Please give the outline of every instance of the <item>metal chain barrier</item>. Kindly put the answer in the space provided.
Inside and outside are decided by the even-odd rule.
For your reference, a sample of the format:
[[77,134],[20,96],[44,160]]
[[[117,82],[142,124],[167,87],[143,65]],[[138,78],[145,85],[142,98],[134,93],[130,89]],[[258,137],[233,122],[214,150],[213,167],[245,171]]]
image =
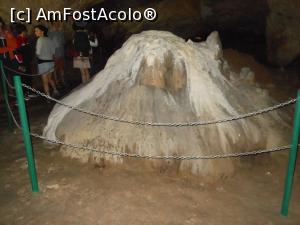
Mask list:
[[[39,192],[34,156],[30,136],[45,140],[51,143],[57,144],[69,147],[68,149],[77,151],[78,150],[88,151],[88,153],[95,153],[121,157],[126,157],[142,159],[161,160],[207,160],[242,157],[275,152],[291,149],[289,156],[288,172],[286,177],[284,197],[282,202],[281,215],[287,216],[293,181],[293,173],[295,169],[295,165],[296,161],[299,135],[299,122],[300,106],[299,101],[300,95],[300,91],[298,91],[297,99],[292,99],[286,102],[253,112],[221,120],[203,122],[183,123],[154,123],[148,122],[130,121],[114,117],[107,116],[103,114],[96,114],[64,103],[21,83],[20,75],[14,77],[15,88],[19,105],[19,110],[22,127],[19,124],[15,117],[7,100],[7,90],[5,82],[10,85],[8,80],[5,75],[3,67],[1,65],[2,75],[5,79],[3,81],[4,93],[6,101],[8,116],[10,115],[18,129],[22,131],[23,135],[30,179],[32,192]],[[269,149],[263,149],[245,152],[227,153],[212,155],[183,155],[179,156],[169,155],[163,155],[137,154],[115,151],[101,150],[91,147],[75,144],[66,143],[59,140],[52,140],[40,135],[30,132],[27,118],[26,109],[23,98],[22,86],[40,95],[67,107],[82,112],[105,119],[139,125],[162,126],[192,126],[218,123],[232,121],[257,115],[275,110],[291,104],[297,102],[296,106],[295,121],[296,125],[293,134],[293,142],[291,146],[276,147]],[[9,119],[9,124],[11,124],[11,119]]]
[[37,134],[31,133],[31,136],[44,140],[48,142],[65,146],[72,148],[76,151],[76,150],[80,149],[86,151],[92,152],[109,155],[122,157],[137,158],[144,159],[167,160],[205,160],[212,159],[233,158],[242,157],[261,154],[266,153],[277,152],[286,150],[290,149],[290,145],[286,146],[278,147],[270,149],[259,150],[247,152],[237,153],[218,154],[216,155],[193,156],[167,156],[149,155],[131,154],[124,152],[110,151],[100,150],[93,148],[80,145],[71,144],[65,143],[61,141],[48,139],[45,137]]
[[42,73],[32,74],[25,73],[21,71],[11,68],[3,64],[3,67],[7,70],[14,73],[19,75],[22,76],[28,76],[32,77],[41,76],[49,73],[54,71],[54,67],[45,72]]
[[[290,145],[279,147],[268,149],[259,150],[246,152],[235,153],[219,154],[215,155],[197,156],[161,156],[149,155],[131,154],[123,152],[100,150],[93,148],[85,146],[67,143],[57,140],[52,140],[40,135],[34,133],[30,133],[31,136],[44,140],[50,143],[57,144],[64,146],[70,147],[74,151],[82,150],[90,152],[94,152],[99,154],[103,154],[122,157],[137,158],[144,159],[167,160],[205,160],[212,159],[233,158],[242,157],[256,155],[265,153],[269,153],[282,151],[290,149]],[[9,111],[17,128],[21,130],[22,129],[15,117],[9,105]]]
[[[219,154],[215,155],[193,156],[170,156],[148,155],[132,154],[123,152],[100,150],[93,148],[85,146],[67,143],[57,140],[52,140],[40,135],[34,133],[30,133],[31,136],[44,140],[50,143],[57,144],[69,147],[72,149],[81,150],[103,154],[122,157],[139,158],[145,159],[168,160],[198,160],[228,158],[248,156],[266,153],[277,152],[286,150],[290,149],[290,145],[268,149],[259,150],[246,152],[235,153]],[[160,126],[190,126],[201,125],[231,121],[248,117],[260,114],[274,110],[291,104],[296,102],[296,98],[265,109],[258,110],[258,111],[242,115],[237,117],[220,120],[210,121],[206,122],[180,123],[176,124],[168,123],[152,123],[148,122],[128,121],[100,114],[93,113],[82,109],[71,106],[49,96],[29,86],[22,84],[22,86],[46,98],[56,102],[60,104],[75,110],[105,119],[108,119],[121,122],[125,122],[133,124],[143,125]],[[14,122],[18,129],[22,129],[15,117],[10,106],[8,104],[8,108]]]
[[78,107],[67,104],[43,93],[25,84],[22,84],[22,86],[31,91],[45,98],[55,102],[66,107],[76,111],[90,115],[103,119],[124,123],[136,125],[151,126],[155,126],[178,127],[197,126],[215,124],[233,121],[242,119],[259,115],[265,113],[273,111],[277,109],[282,108],[291,104],[293,104],[296,102],[296,98],[290,100],[267,108],[261,109],[257,111],[248,113],[241,115],[235,116],[231,118],[220,119],[216,120],[206,121],[201,121],[186,123],[165,123],[151,122],[147,122],[127,120],[102,114],[94,113]]
[[1,73],[4,78],[4,79],[6,82],[9,88],[13,89],[14,90],[15,89],[13,85],[11,84],[7,78],[6,74],[3,67],[5,65],[1,64],[3,65],[1,68]]

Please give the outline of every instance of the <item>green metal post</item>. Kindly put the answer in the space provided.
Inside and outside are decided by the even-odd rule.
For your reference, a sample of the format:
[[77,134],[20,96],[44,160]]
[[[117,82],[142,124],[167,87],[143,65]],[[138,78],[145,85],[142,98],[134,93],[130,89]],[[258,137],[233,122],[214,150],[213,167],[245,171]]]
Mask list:
[[23,92],[21,82],[20,76],[16,75],[14,77],[14,82],[16,93],[19,111],[20,118],[21,122],[23,137],[25,145],[25,148],[28,165],[28,169],[31,182],[32,191],[34,192],[38,192],[39,191],[37,178],[35,164],[34,157],[32,149],[32,146],[30,134],[28,123],[26,110],[25,105]]
[[13,124],[12,117],[11,115],[8,106],[9,108],[8,92],[5,77],[4,79],[5,74],[2,74],[4,73],[3,64],[3,63],[0,59],[0,69],[1,69],[0,73],[2,73],[1,80],[2,82],[3,95],[5,104],[5,108],[7,113],[8,121],[8,127],[11,132],[13,129]]
[[291,196],[293,183],[294,174],[296,162],[298,146],[300,129],[300,90],[298,90],[297,97],[296,107],[295,111],[294,120],[293,130],[292,143],[291,149],[289,155],[289,159],[287,173],[285,180],[285,186],[284,193],[281,210],[281,215],[286,216],[288,215],[289,204]]

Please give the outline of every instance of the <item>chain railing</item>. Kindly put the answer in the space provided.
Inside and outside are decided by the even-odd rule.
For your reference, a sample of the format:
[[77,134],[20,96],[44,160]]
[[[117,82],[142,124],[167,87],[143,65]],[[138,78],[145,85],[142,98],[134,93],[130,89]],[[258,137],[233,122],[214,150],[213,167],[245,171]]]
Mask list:
[[208,125],[234,121],[255,116],[273,111],[295,103],[296,99],[295,98],[279,104],[252,112],[241,115],[235,116],[230,118],[220,119],[208,121],[200,121],[184,123],[166,123],[152,122],[138,121],[128,120],[103,114],[101,114],[93,112],[83,109],[79,107],[73,106],[56,99],[29,86],[25,84],[22,84],[23,87],[45,98],[64,106],[73,110],[93,116],[103,119],[117,122],[130,124],[137,125],[150,126],[163,127],[161,126],[170,127],[186,127]]
[[48,74],[52,72],[54,72],[54,69],[56,68],[53,67],[48,70],[48,71],[41,73],[31,74],[23,72],[19,70],[17,70],[13,68],[7,66],[3,64],[3,68],[15,74],[17,74],[21,76],[34,77],[36,77]]
[[[76,144],[66,143],[62,141],[58,140],[53,140],[41,135],[33,133],[30,133],[31,136],[44,140],[50,143],[57,144],[68,147],[71,149],[81,150],[93,152],[101,154],[123,157],[150,159],[173,160],[190,160],[211,159],[230,158],[248,156],[267,153],[277,152],[287,150],[291,147],[289,146],[285,146],[277,147],[269,149],[262,149],[253,151],[233,153],[228,153],[212,155],[197,155],[177,156],[149,155],[133,154],[124,152],[114,151],[101,150],[94,148]],[[108,116],[103,114],[98,114],[91,112],[87,111],[83,109],[68,105],[29,86],[22,84],[22,86],[44,97],[57,103],[78,111],[102,118],[120,122],[123,122],[140,125],[163,126],[168,126],[175,127],[182,126],[191,126],[211,124],[216,123],[227,122],[244,118],[253,116],[272,111],[279,108],[295,103],[297,99],[292,99],[288,101],[263,109],[253,112],[242,115],[236,117],[224,119],[204,122],[182,123],[156,123],[133,121],[129,121],[113,117]],[[22,129],[15,117],[9,105],[8,104],[9,111],[17,128]]]
[[[115,156],[123,157],[136,158],[146,159],[167,160],[206,160],[210,159],[233,158],[242,157],[261,154],[265,153],[269,153],[282,151],[290,149],[290,146],[284,146],[268,149],[263,149],[252,151],[246,152],[232,153],[228,153],[212,155],[199,155],[191,156],[193,155],[181,156],[176,156],[150,155],[132,154],[124,152],[112,151],[101,150],[94,148],[81,145],[73,144],[66,143],[58,140],[52,140],[45,137],[37,134],[31,133],[31,136],[41,139],[54,144],[58,144],[64,146],[78,150],[78,149],[86,151]],[[73,149],[68,149],[71,150]]]
[[[8,102],[6,102],[8,108],[7,112],[12,118],[17,127],[22,130],[25,146],[26,155],[28,164],[28,170],[30,178],[32,190],[34,193],[39,191],[35,165],[30,136],[45,140],[51,143],[57,144],[69,147],[72,150],[80,150],[121,157],[127,157],[147,159],[166,160],[201,160],[229,158],[241,157],[267,153],[277,152],[290,149],[288,168],[285,185],[284,197],[282,202],[281,215],[287,216],[292,189],[298,146],[299,148],[300,110],[300,105],[299,101],[300,97],[300,91],[298,91],[297,98],[263,109],[253,112],[240,115],[230,118],[203,122],[181,123],[155,123],[149,122],[131,121],[92,112],[66,104],[43,93],[38,91],[33,88],[21,83],[20,77],[16,74],[23,74],[18,71],[11,71],[16,73],[14,80],[16,87],[17,98],[20,105],[19,109],[22,127],[18,123],[10,107]],[[139,125],[158,126],[167,126],[174,127],[193,126],[213,124],[232,121],[250,117],[273,111],[275,110],[297,102],[295,116],[292,145],[252,151],[244,152],[228,153],[212,155],[193,156],[193,155],[188,156],[160,155],[145,155],[114,151],[101,150],[91,147],[67,143],[57,140],[52,140],[40,135],[34,133],[30,133],[27,118],[23,95],[22,86],[44,97],[57,103],[78,111],[105,119],[120,122]],[[4,89],[6,89],[5,81],[11,88],[14,88],[9,82],[5,75],[4,71],[2,67],[1,69],[4,77]],[[34,74],[29,76],[39,76],[43,74]],[[29,75],[24,73],[23,73],[24,77]],[[1,68],[2,66],[2,62],[0,60]]]
[[[265,153],[269,153],[282,151],[290,149],[290,146],[285,146],[277,147],[269,149],[262,149],[248,152],[230,153],[212,155],[192,156],[193,155],[185,156],[170,156],[152,155],[130,154],[130,153],[114,151],[101,150],[94,148],[81,145],[66,143],[62,141],[49,139],[46,137],[32,132],[29,134],[33,137],[41,139],[50,143],[57,144],[64,146],[69,147],[69,150],[73,150],[75,151],[82,150],[96,153],[122,157],[137,158],[144,159],[167,160],[205,160],[212,159],[231,158],[242,157],[261,154]],[[9,111],[17,128],[22,130],[21,126],[17,121],[10,107],[9,106]]]

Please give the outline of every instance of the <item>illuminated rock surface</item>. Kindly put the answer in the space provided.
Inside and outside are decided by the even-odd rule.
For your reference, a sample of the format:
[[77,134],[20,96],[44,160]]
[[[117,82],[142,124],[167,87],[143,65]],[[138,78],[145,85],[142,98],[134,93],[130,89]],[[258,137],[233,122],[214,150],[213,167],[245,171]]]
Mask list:
[[[82,108],[86,110],[131,121],[144,121],[158,123],[182,123],[200,121],[207,121],[232,117],[276,104],[265,91],[257,87],[253,81],[253,73],[246,67],[241,75],[234,73],[223,59],[222,46],[217,32],[213,32],[205,42],[198,43],[188,42],[168,32],[154,31],[147,31],[133,36],[117,51],[110,58],[105,68],[100,72],[87,84],[78,88],[62,100],[65,103]],[[93,147],[102,150],[122,152],[145,155],[178,156],[185,156],[213,155],[247,151],[272,147],[288,144],[290,128],[287,124],[287,117],[278,111],[251,118],[230,122],[203,126],[181,127],[160,127],[142,126],[106,120],[77,112],[60,105],[56,105],[49,117],[47,125],[44,130],[44,135],[51,139],[58,139],[69,143]],[[178,170],[200,175],[210,175],[214,177],[229,174],[234,171],[235,165],[240,159],[220,159],[218,160],[193,160],[170,162],[156,160],[140,161],[147,165],[161,168],[172,163]],[[67,155],[86,161],[92,160],[119,163],[128,161],[123,158],[80,151],[70,151],[66,149]]]

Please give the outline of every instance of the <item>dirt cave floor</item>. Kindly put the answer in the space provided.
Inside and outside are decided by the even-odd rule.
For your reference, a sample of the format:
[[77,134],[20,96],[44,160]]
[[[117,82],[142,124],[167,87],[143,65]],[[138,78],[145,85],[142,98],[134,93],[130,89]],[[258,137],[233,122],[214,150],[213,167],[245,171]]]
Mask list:
[[[50,149],[48,144],[38,139],[33,138],[33,145],[36,161],[40,192],[35,194],[31,192],[22,137],[20,131],[16,129],[12,132],[8,131],[2,104],[0,124],[0,225],[136,225],[180,225],[184,224],[211,225],[300,225],[300,190],[299,153],[298,157],[298,166],[295,173],[293,192],[290,204],[289,217],[280,217],[280,211],[288,158],[288,151],[275,153],[273,161],[263,155],[248,158],[243,166],[233,176],[212,183],[208,183],[196,177],[179,176],[163,171],[143,171],[133,168],[100,167],[92,164],[83,164],[74,159],[63,157],[58,148]],[[32,104],[29,108],[29,115],[32,133],[41,133],[52,106],[42,101]],[[288,83],[278,82],[282,88],[276,89],[276,81],[272,90],[283,100],[292,92]]]
[[[60,152],[56,149],[48,149],[46,144],[39,140],[33,139],[38,174],[40,193],[31,193],[30,188],[22,138],[19,131],[13,134],[7,132],[1,136],[0,169],[0,225],[68,225],[109,224],[113,225],[122,224],[138,225],[147,224],[165,224],[174,225],[178,224],[229,225],[296,225],[300,224],[300,172],[296,170],[294,187],[288,218],[280,216],[280,209],[283,192],[283,187],[286,168],[287,154],[280,153],[280,160],[275,160],[269,163],[262,163],[258,160],[255,167],[246,166],[237,171],[234,176],[214,183],[206,183],[196,178],[179,177],[165,173],[140,171],[127,168],[103,168],[89,164],[82,164],[78,161],[62,157]],[[33,122],[34,132],[38,131],[37,125]]]

